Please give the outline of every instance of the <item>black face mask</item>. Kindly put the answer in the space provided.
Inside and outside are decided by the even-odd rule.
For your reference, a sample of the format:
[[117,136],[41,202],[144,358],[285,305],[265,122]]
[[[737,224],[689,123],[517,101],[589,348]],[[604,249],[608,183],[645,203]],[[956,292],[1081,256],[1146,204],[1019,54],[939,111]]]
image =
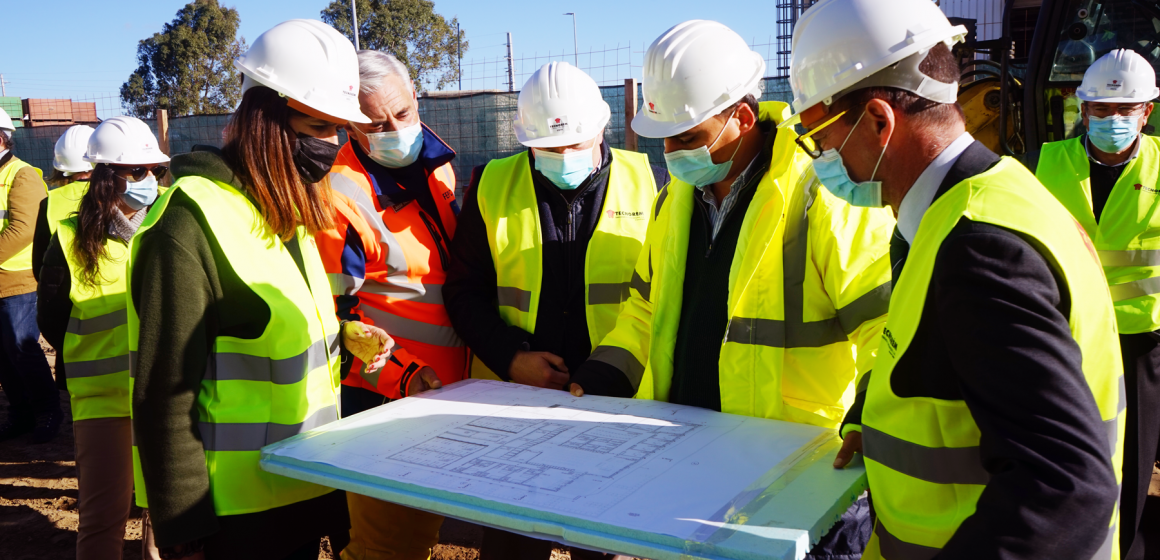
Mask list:
[[341,146],[307,135],[299,133],[293,153],[293,158],[299,174],[303,181],[309,184],[317,183],[324,179],[330,171],[336,159]]

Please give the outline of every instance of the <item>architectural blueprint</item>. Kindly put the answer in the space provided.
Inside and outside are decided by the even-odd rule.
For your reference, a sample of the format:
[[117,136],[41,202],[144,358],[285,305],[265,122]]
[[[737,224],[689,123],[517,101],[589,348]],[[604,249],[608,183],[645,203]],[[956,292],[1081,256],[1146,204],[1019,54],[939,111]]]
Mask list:
[[471,499],[502,503],[685,538],[740,506],[736,500],[792,466],[794,459],[834,434],[822,428],[731,415],[659,402],[586,396],[578,399],[563,391],[540,389],[493,381],[471,380],[373,409],[272,448],[269,453],[312,463],[323,463],[384,480],[454,493]]

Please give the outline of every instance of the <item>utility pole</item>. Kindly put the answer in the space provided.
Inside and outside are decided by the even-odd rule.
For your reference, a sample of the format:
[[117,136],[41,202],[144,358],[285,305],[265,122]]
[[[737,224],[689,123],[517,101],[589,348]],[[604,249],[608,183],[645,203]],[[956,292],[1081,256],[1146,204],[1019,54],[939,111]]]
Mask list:
[[509,84],[509,92],[514,92],[514,62],[511,32],[507,32],[507,60]]
[[356,0],[350,0],[352,23],[352,31],[354,39],[354,46],[357,52],[359,49],[360,51],[357,14],[356,9]]
[[457,36],[458,77],[459,90],[462,91],[462,38],[459,21],[456,22]]
[[0,74],[0,96],[6,97],[6,85],[7,81],[4,80],[3,74]]
[[578,58],[578,41],[577,36],[576,15],[573,11],[568,13],[564,13],[564,15],[571,15],[573,20],[574,32],[574,58],[575,66],[579,69]]

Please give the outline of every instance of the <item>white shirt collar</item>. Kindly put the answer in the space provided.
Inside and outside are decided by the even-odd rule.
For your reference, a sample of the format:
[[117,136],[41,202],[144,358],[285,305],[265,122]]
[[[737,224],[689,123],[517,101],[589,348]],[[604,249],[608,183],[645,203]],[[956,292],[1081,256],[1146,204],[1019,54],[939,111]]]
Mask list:
[[933,202],[940,186],[955,162],[975,140],[969,133],[964,132],[934,159],[917,179],[900,204],[898,210],[898,229],[908,243],[912,243],[925,213]]

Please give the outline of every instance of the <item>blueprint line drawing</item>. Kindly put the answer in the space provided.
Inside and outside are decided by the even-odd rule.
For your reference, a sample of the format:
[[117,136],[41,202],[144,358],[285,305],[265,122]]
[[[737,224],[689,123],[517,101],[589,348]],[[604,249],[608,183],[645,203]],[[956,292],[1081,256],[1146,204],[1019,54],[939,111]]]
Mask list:
[[[565,423],[498,417],[483,417],[391,455],[389,459],[422,466],[448,470],[452,472],[488,480],[513,484],[544,491],[557,492],[585,477],[593,477],[600,483],[615,480],[618,475],[685,437],[701,426],[692,424],[663,426],[623,423],[613,423],[588,427],[580,431]],[[553,442],[560,447],[581,452],[589,456],[587,461],[574,461],[579,467],[566,467],[552,461],[545,445]]]
[[309,463],[329,465],[357,476],[459,495],[465,503],[496,502],[624,527],[633,527],[687,539],[698,527],[696,520],[722,521],[712,516],[774,467],[831,431],[822,428],[726,414],[662,402],[587,396],[575,398],[566,392],[491,381],[469,380],[355,415],[275,446],[270,454]]

